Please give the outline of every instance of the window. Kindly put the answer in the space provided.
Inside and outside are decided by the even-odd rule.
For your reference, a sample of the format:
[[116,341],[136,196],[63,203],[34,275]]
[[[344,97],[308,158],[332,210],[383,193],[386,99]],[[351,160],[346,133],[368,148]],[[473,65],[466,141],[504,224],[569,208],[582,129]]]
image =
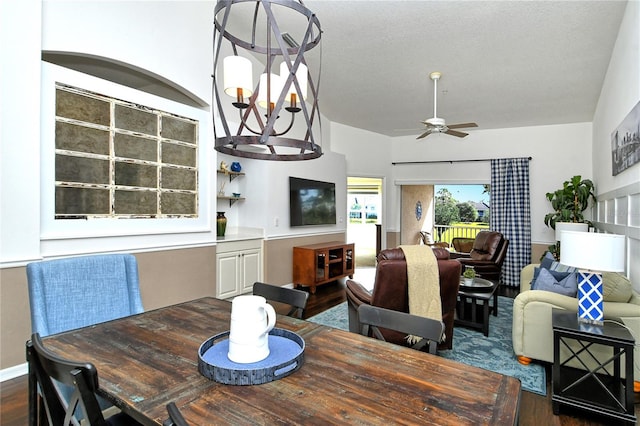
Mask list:
[[197,195],[198,121],[145,106],[116,99],[67,85],[56,84],[55,125],[55,219],[98,218],[132,218],[197,217]]
[[207,243],[216,237],[211,215],[216,203],[211,191],[215,184],[215,159],[211,141],[211,115],[206,107],[196,107],[42,61],[42,82],[40,168],[33,170],[32,178],[40,180],[41,196],[40,214],[42,249],[47,253],[79,252],[95,250],[96,238],[100,238],[100,251],[117,250],[132,244],[144,247],[161,247]]

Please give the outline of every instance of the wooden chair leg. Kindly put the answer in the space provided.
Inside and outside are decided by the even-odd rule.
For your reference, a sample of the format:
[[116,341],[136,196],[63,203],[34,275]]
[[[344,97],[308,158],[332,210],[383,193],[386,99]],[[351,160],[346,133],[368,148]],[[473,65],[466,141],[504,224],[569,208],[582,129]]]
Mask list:
[[532,359],[524,356],[517,356],[517,359],[520,364],[524,365],[528,365],[531,363]]

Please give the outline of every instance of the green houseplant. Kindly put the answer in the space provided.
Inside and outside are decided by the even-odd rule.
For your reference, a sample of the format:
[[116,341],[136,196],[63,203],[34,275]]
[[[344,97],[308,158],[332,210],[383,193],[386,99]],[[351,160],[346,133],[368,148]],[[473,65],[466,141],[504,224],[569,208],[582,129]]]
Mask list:
[[[582,179],[582,176],[576,175],[567,181],[563,182],[563,187],[553,192],[546,193],[546,197],[550,202],[554,211],[545,215],[544,220],[545,224],[555,230],[557,222],[587,223],[589,227],[593,226],[592,223],[584,218],[583,212],[589,207],[589,200],[596,201],[593,182],[588,179]],[[551,245],[548,250],[553,254],[557,260],[559,257],[559,241],[555,245]]]
[[463,273],[463,275],[464,281],[466,285],[470,285],[474,283],[473,282],[476,276],[475,269],[471,266],[466,266],[466,268]]
[[587,223],[592,226],[591,222],[584,219],[583,213],[587,208],[589,204],[589,200],[596,201],[593,182],[587,178],[583,180],[580,175],[576,175],[569,180],[563,183],[563,188],[559,189],[554,192],[546,193],[546,197],[551,203],[554,212],[546,214],[544,218],[545,224],[555,230],[555,222],[568,222]]

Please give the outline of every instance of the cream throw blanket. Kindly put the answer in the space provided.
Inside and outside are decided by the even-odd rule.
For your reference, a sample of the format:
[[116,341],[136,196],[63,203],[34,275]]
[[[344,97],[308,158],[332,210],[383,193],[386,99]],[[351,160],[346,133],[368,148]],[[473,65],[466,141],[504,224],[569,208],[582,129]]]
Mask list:
[[[442,322],[442,313],[440,293],[439,275],[439,271],[436,258],[431,247],[424,245],[403,245],[399,247],[403,250],[407,265],[408,293],[409,313],[415,315],[432,319]],[[407,339],[410,344],[416,344],[421,338],[417,336],[407,336]]]

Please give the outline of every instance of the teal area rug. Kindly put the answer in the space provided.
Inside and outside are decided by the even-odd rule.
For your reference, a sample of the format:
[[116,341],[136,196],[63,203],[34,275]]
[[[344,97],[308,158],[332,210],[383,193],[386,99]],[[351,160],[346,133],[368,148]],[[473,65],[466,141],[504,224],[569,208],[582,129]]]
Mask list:
[[[470,365],[518,378],[521,382],[523,390],[546,396],[546,378],[544,366],[537,364],[532,364],[525,366],[518,363],[512,348],[512,315],[513,299],[506,297],[498,296],[498,317],[491,316],[489,322],[489,337],[485,337],[482,332],[458,326],[454,327],[454,335],[453,350],[439,351],[439,356]],[[348,318],[347,303],[345,302],[308,319],[312,322],[348,331]]]

